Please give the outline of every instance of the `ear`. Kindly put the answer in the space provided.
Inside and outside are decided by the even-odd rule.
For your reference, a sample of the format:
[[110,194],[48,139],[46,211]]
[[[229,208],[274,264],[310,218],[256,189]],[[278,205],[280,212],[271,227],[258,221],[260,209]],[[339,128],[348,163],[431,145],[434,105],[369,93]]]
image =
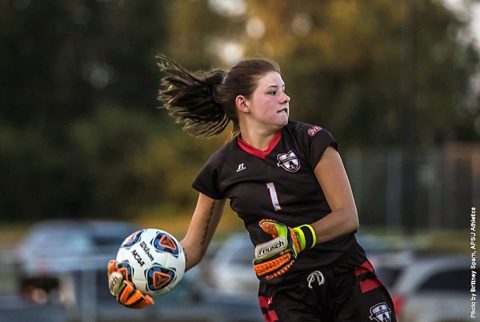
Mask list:
[[250,112],[249,107],[249,103],[247,99],[247,98],[242,95],[238,95],[235,100],[236,107],[240,112],[244,113],[248,113]]

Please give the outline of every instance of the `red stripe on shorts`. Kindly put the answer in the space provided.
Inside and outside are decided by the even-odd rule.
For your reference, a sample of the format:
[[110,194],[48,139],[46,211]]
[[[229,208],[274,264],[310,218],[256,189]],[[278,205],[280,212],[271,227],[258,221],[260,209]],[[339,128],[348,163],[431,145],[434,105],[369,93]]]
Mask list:
[[[365,293],[373,290],[382,286],[381,282],[375,277],[370,277],[369,279],[366,275],[367,278],[359,282],[360,289],[362,293]],[[366,261],[356,268],[354,272],[356,276],[360,276],[369,273],[373,273],[374,271],[373,265],[367,260]]]
[[269,305],[271,304],[271,297],[258,296],[260,306],[261,310],[262,308],[263,316],[266,322],[277,322],[278,320],[278,316],[274,310],[273,309],[269,309]]
[[263,309],[268,309],[268,303],[270,299],[270,298],[262,296],[259,296],[258,298],[260,306]]

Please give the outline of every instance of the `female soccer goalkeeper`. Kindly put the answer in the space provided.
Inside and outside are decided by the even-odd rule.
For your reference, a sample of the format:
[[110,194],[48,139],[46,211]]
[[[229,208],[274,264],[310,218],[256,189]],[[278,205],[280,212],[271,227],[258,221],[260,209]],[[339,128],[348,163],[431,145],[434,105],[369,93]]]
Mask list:
[[[230,198],[230,205],[243,221],[254,245],[253,268],[259,279],[259,302],[265,321],[299,322],[314,321],[338,321],[347,322],[396,321],[390,296],[378,279],[362,248],[355,239],[355,233],[359,225],[356,207],[348,179],[334,138],[327,130],[319,126],[289,120],[290,99],[276,62],[264,59],[250,59],[239,62],[228,71],[215,70],[201,76],[194,75],[164,56],[158,58],[160,69],[165,74],[159,98],[172,117],[184,125],[184,130],[195,136],[202,137],[214,136],[222,132],[229,123],[233,123],[234,138],[210,157],[192,184],[199,193],[198,201],[185,237],[181,242],[187,258],[187,269],[200,263],[224,210],[226,200]],[[121,286],[112,291],[121,304],[132,307],[144,307],[154,303],[150,297],[142,294],[126,281],[120,281]],[[113,261],[109,266],[109,274],[116,269]]]

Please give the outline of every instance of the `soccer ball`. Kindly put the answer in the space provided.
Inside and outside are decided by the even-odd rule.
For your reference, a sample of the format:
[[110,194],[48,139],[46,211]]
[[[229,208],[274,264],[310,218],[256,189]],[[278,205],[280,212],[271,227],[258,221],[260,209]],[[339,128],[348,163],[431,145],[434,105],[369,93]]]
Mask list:
[[120,272],[123,270],[128,280],[132,282],[138,290],[145,294],[149,294],[153,296],[163,295],[173,289],[182,278],[185,271],[185,255],[181,246],[174,236],[162,230],[156,229],[142,229],[131,234],[124,240],[118,251],[116,259],[117,263],[117,267]]

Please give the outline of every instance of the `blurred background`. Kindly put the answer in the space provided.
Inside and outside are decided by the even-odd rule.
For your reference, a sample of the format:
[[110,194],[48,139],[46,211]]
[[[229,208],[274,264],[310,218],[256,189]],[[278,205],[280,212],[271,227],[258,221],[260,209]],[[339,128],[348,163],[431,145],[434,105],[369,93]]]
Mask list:
[[62,1],[2,0],[0,8],[0,321],[162,321],[263,321],[256,303],[256,281],[250,266],[253,251],[234,212],[226,211],[203,265],[188,273],[184,282],[152,308],[140,312],[128,310],[115,303],[106,290],[105,262],[114,256],[121,240],[137,227],[157,227],[183,238],[197,197],[190,184],[209,155],[229,139],[229,131],[218,138],[204,140],[191,138],[169,117],[156,100],[161,77],[154,56],[164,53],[192,71],[225,68],[245,57],[270,57],[280,63],[291,100],[291,118],[326,127],[337,139],[357,203],[361,226],[358,238],[371,257],[383,282],[390,287],[402,322],[455,322],[471,320],[471,240],[472,208],[480,204],[480,1],[468,0],[304,0],[300,1],[206,0],[151,1],[143,0],[82,0]]

